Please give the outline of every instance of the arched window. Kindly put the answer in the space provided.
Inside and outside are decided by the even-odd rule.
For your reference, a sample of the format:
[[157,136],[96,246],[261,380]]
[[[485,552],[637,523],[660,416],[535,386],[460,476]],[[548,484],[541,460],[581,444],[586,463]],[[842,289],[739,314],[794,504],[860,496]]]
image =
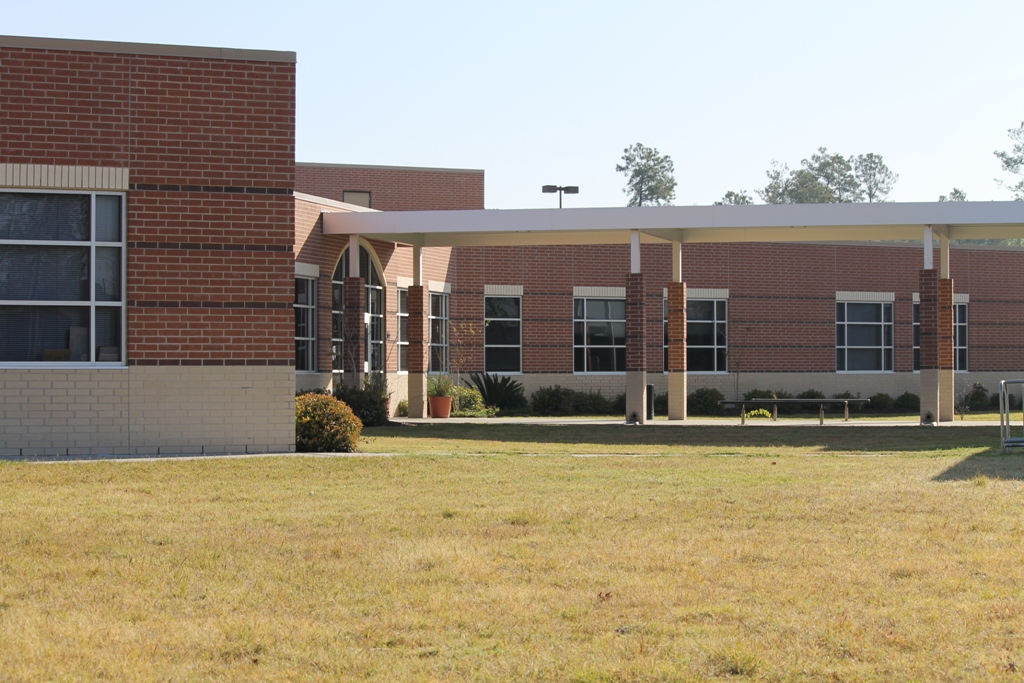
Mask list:
[[344,320],[344,281],[349,275],[349,253],[347,247],[343,253],[333,274],[332,289],[332,365],[334,373],[342,373],[347,365],[351,367],[361,362],[364,372],[373,373],[380,373],[385,371],[385,326],[384,322],[385,300],[384,279],[366,247],[360,246],[360,262],[359,271],[365,282],[365,312],[369,314],[369,323],[365,331],[366,357],[361,359],[346,359]]

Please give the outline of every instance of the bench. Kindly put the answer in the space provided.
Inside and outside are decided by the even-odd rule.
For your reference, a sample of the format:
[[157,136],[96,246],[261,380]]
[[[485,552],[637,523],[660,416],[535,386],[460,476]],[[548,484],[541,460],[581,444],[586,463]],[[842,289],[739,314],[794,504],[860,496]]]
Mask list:
[[759,406],[772,405],[771,421],[777,421],[778,409],[778,404],[790,404],[813,405],[819,406],[819,425],[824,425],[824,406],[829,405],[837,405],[842,404],[844,408],[844,421],[849,421],[849,405],[852,403],[856,405],[864,405],[870,403],[870,399],[815,399],[786,398],[782,399],[753,399],[723,400],[718,402],[722,405],[739,405],[741,409],[741,425],[745,425],[746,417],[746,405]]

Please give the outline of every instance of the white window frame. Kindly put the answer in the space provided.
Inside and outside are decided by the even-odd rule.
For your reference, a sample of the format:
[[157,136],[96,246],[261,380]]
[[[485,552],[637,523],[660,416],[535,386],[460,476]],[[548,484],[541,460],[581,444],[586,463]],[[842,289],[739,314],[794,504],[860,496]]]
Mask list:
[[[89,361],[0,361],[0,368],[124,368],[127,364],[127,192],[105,191],[9,188],[2,186],[0,193],[9,194],[68,195],[89,197],[90,215],[89,240],[38,240],[0,239],[1,246],[68,247],[89,248],[89,299],[68,301],[52,300],[0,300],[1,307],[39,307],[89,308]],[[120,248],[120,284],[119,301],[99,301],[96,296],[96,248]],[[96,309],[117,309],[119,326],[119,361],[99,361],[96,340]],[[115,243],[96,240],[96,198],[100,196],[114,196],[120,198],[120,240]]]
[[[728,298],[713,298],[696,297],[687,299],[687,374],[707,375],[728,373]],[[696,349],[711,349],[713,354],[715,369],[711,370],[690,370],[692,351]],[[713,328],[713,343],[709,346],[705,345],[697,346],[691,343],[693,337],[690,333],[690,324],[711,324]],[[699,319],[693,319],[689,311],[690,303],[698,301],[712,301],[713,316],[711,320]],[[723,350],[725,355],[724,368],[719,368],[718,358],[719,350]],[[718,344],[718,334],[720,326],[724,329],[725,339],[725,344]],[[719,317],[719,308],[724,308],[721,319]],[[667,333],[667,318],[666,320],[666,335]]]
[[[449,373],[450,365],[449,355],[450,349],[450,295],[446,292],[436,292],[430,291],[429,296],[428,325],[429,333],[429,349],[428,372],[433,374]],[[440,332],[440,340],[435,333],[435,321],[439,321],[437,325]],[[436,358],[440,361],[440,368],[435,363],[435,349],[439,350]],[[435,300],[439,301],[439,307],[436,311],[441,314],[435,315]]]
[[[894,321],[893,301],[864,298],[836,299],[836,372],[840,374],[881,374],[894,372]],[[849,351],[861,349],[879,349],[881,365],[880,369],[860,370],[849,370]],[[849,329],[850,325],[865,326],[879,326],[881,345],[864,345],[850,346],[849,341]],[[879,321],[850,321],[848,310],[850,305],[861,306],[879,306]],[[840,368],[840,354],[842,354],[842,368]],[[840,306],[843,312],[840,316]]]
[[[484,300],[484,368],[486,373],[506,375],[515,375],[522,374],[523,361],[522,352],[522,307],[523,303],[522,296],[502,295],[485,295]],[[518,323],[519,343],[514,345],[510,344],[487,344],[487,329],[491,322],[513,322]],[[504,349],[513,348],[518,349],[519,355],[518,370],[493,370],[487,367],[487,350],[492,348]],[[518,302],[519,318],[490,318],[486,316],[488,299],[516,299]]]
[[[295,276],[296,290],[293,308],[295,312],[296,332],[296,373],[316,373],[318,364],[317,347],[317,286],[318,282],[317,278],[301,276]],[[300,281],[304,282],[308,288],[309,300],[305,303],[299,303],[299,289]],[[305,337],[298,334],[299,318],[304,311],[307,317],[307,333]],[[307,342],[304,358],[304,368],[300,369],[298,348],[300,342]]]
[[409,319],[408,308],[408,289],[400,286],[397,290],[397,310],[396,317],[397,323],[396,338],[396,373],[403,375],[408,373],[408,323]]
[[[620,375],[625,374],[625,356],[626,352],[625,335],[626,316],[625,311],[625,298],[621,297],[595,296],[574,296],[573,301],[573,372],[577,375]],[[590,322],[599,323],[603,322],[623,325],[622,344],[592,345],[587,343],[589,326]],[[618,358],[620,348],[623,361],[621,369],[599,371],[590,369],[587,362],[589,355],[587,351],[592,348],[613,348],[613,358]],[[614,301],[623,303],[623,318],[589,318],[587,315],[588,301]],[[581,351],[583,355],[584,369],[577,369],[576,357]],[[576,316],[579,301],[583,301],[583,318]],[[577,343],[577,329],[582,326],[582,344]],[[614,331],[612,337],[614,339]]]

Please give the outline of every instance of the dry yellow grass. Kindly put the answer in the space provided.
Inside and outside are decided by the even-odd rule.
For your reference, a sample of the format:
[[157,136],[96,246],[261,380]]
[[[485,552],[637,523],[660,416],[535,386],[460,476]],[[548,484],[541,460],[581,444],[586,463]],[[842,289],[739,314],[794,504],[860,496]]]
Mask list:
[[815,457],[771,454],[765,457],[578,458],[559,456],[280,458],[122,463],[0,464],[0,681],[170,680],[569,681],[582,682],[708,680],[829,681],[957,681],[1018,680],[1024,667],[1023,465],[1018,457]]

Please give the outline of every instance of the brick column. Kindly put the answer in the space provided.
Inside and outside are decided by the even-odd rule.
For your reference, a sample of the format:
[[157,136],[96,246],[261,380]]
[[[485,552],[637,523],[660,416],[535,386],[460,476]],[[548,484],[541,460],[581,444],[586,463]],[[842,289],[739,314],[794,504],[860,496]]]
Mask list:
[[646,418],[646,328],[644,275],[640,273],[632,273],[626,276],[626,411],[626,421],[635,421],[639,424],[645,424]]
[[937,271],[933,269],[922,269],[919,274],[919,289],[920,385],[920,413],[922,423],[938,422],[940,417],[939,394],[939,344],[938,278]]
[[428,328],[426,288],[421,285],[408,286],[408,392],[409,418],[427,418],[427,389],[426,382],[428,367]]
[[950,422],[954,420],[954,398],[955,338],[953,280],[949,278],[939,278],[937,282],[937,334],[936,332],[939,409],[938,416],[940,422]]
[[342,359],[342,366],[344,370],[344,382],[346,386],[357,387],[362,385],[364,374],[364,362],[366,357],[365,340],[366,336],[364,318],[366,293],[364,279],[359,277],[348,277],[343,280],[343,299],[344,307],[342,336],[343,340]]
[[667,285],[668,295],[667,303],[668,317],[668,368],[668,419],[679,420],[687,420],[687,396],[686,357],[687,323],[686,317],[687,297],[687,287],[686,283],[672,282]]

